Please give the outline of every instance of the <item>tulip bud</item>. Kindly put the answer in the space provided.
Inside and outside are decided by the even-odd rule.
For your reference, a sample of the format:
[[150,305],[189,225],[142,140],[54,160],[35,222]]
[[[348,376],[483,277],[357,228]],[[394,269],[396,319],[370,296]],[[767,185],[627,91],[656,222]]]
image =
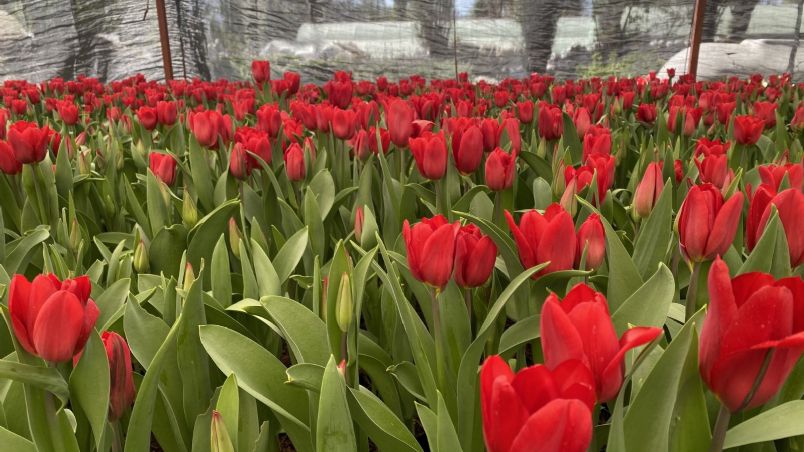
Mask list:
[[90,151],[78,152],[78,166],[79,174],[84,175],[89,175],[91,172]]
[[70,251],[74,253],[78,251],[80,245],[82,240],[82,236],[80,227],[78,221],[74,218],[72,221],[69,233],[68,244]]
[[130,350],[125,340],[117,333],[106,331],[102,333],[102,340],[105,347],[110,369],[110,392],[109,399],[110,403],[108,416],[111,421],[115,421],[121,417],[126,409],[133,404],[135,397],[135,392],[132,375],[132,368]]
[[363,206],[358,206],[355,211],[354,232],[356,238],[358,242],[362,242],[362,233],[363,229],[364,217]]
[[182,213],[181,213],[183,222],[189,227],[187,228],[193,228],[197,224],[198,220],[198,212],[195,201],[192,198],[187,189],[185,188],[183,196]]
[[230,247],[232,251],[236,258],[240,259],[240,242],[242,239],[242,235],[238,227],[236,220],[232,217],[229,221],[228,225],[229,233],[229,241]]
[[344,359],[338,364],[337,368],[338,372],[342,375],[341,376],[345,377],[346,373],[347,361]]
[[134,269],[139,273],[147,273],[149,270],[149,261],[148,252],[143,241],[140,240],[134,251],[134,257],[133,261]]
[[220,414],[217,410],[213,410],[210,430],[211,434],[211,452],[233,452],[234,448],[226,427]]
[[649,216],[654,206],[658,200],[663,189],[662,170],[661,165],[655,161],[649,164],[641,181],[635,191],[632,213],[637,217],[642,218]]
[[338,326],[343,333],[347,332],[352,321],[353,315],[353,303],[350,280],[348,273],[343,273],[340,282],[336,304],[336,318]]
[[185,266],[185,270],[182,281],[182,285],[181,290],[184,294],[188,293],[192,285],[195,280],[194,270],[190,262],[187,262]]
[[592,214],[587,219],[580,227],[577,234],[578,240],[578,245],[576,259],[576,266],[580,265],[580,259],[585,251],[585,268],[591,270],[598,269],[605,259],[605,230],[598,214]]

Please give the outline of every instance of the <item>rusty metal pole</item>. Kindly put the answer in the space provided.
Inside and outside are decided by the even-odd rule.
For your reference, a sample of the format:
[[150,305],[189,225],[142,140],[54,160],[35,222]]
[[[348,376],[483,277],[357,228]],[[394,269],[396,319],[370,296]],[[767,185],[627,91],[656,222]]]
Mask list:
[[699,52],[702,36],[704,18],[705,14],[706,0],[696,0],[692,25],[692,35],[690,45],[691,49],[690,54],[690,58],[688,64],[687,73],[692,75],[694,79],[697,75]]
[[172,59],[171,55],[169,39],[165,4],[165,0],[156,0],[156,5],[158,20],[160,38],[164,72],[166,81],[169,81],[173,79]]

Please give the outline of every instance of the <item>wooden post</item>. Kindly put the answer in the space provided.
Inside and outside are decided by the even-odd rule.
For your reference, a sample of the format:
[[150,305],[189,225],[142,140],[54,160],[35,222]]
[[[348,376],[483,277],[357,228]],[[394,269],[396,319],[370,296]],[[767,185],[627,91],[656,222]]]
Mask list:
[[160,37],[162,55],[165,78],[166,82],[173,79],[173,75],[172,60],[169,39],[165,4],[165,0],[156,0],[156,5]]
[[691,75],[695,78],[697,74],[699,55],[699,50],[701,42],[706,3],[706,0],[696,0],[692,25],[692,35],[690,44],[691,50],[687,69],[687,73]]

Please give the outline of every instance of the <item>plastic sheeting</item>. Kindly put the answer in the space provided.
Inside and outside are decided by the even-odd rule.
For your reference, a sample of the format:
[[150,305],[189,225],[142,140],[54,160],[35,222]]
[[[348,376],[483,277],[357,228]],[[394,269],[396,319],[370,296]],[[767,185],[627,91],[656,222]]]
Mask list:
[[[665,66],[685,70],[694,0],[202,0],[166,0],[174,73],[177,78],[248,78],[251,59],[269,59],[276,74],[292,69],[301,73],[305,81],[322,82],[338,69],[351,70],[356,78],[397,77],[418,73],[427,77],[453,77],[457,69],[490,80],[524,76],[533,71],[552,73],[560,77],[639,74]],[[38,81],[57,76],[73,78],[79,74],[93,75],[104,81],[120,79],[139,71],[152,80],[163,78],[155,0],[0,0],[0,79],[21,78]],[[787,71],[792,52],[795,78],[801,79],[795,36],[800,0],[708,0],[699,76],[704,77]]]

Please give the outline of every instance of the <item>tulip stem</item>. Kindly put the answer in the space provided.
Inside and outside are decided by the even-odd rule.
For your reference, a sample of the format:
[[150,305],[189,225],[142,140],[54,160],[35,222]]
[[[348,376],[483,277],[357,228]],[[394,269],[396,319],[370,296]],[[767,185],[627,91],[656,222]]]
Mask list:
[[110,423],[112,434],[112,452],[123,452],[123,440],[122,435],[120,429],[120,425],[119,421],[114,421]]
[[721,405],[716,421],[713,433],[712,441],[710,444],[709,452],[718,452],[722,451],[726,434],[729,424],[731,413],[725,405]]
[[701,266],[699,262],[693,262],[692,272],[690,276],[690,281],[688,285],[686,304],[686,313],[685,317],[687,321],[694,315],[697,310],[697,295],[699,275]]
[[437,377],[438,385],[443,392],[445,385],[445,374],[444,361],[445,357],[441,337],[441,323],[440,308],[438,300],[440,292],[440,288],[435,288],[433,292],[432,303],[431,302],[432,310],[433,331],[436,355]]
[[469,320],[470,330],[472,329],[472,319],[473,315],[472,302],[472,291],[469,287],[464,290],[464,296]]

